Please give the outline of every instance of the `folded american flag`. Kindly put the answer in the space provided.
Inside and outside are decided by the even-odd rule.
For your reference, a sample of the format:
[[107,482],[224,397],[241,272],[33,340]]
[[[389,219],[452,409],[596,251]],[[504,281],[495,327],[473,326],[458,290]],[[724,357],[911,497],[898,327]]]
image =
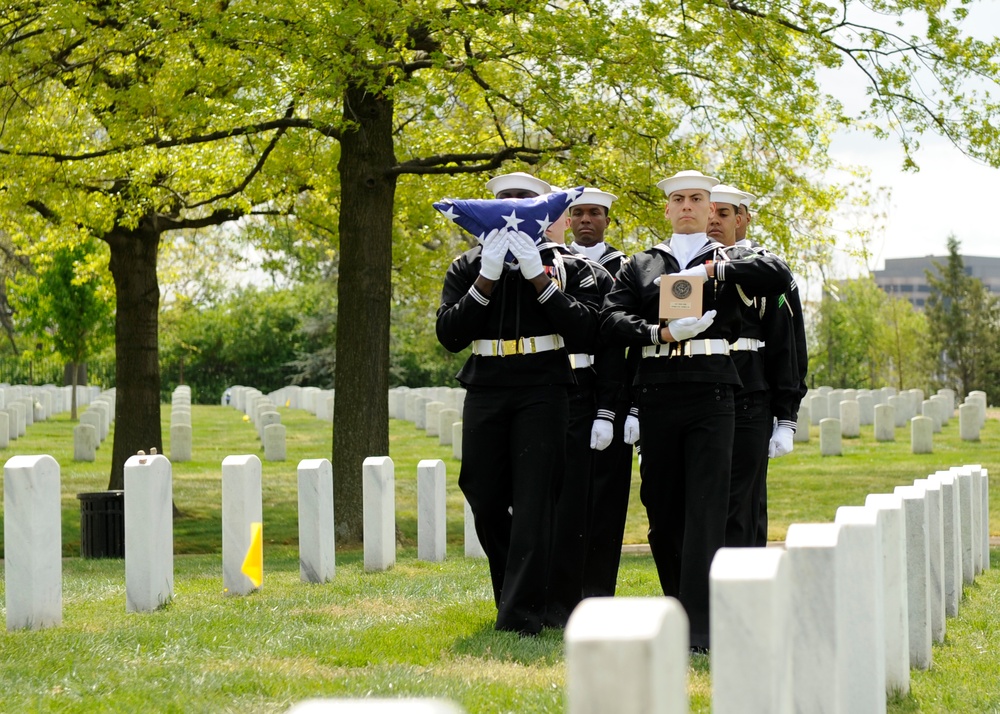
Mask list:
[[476,238],[481,244],[491,230],[507,228],[520,231],[530,235],[536,244],[544,240],[545,230],[566,211],[569,205],[581,195],[583,188],[578,187],[554,192],[536,197],[516,199],[511,198],[497,199],[443,199],[433,204],[436,209]]

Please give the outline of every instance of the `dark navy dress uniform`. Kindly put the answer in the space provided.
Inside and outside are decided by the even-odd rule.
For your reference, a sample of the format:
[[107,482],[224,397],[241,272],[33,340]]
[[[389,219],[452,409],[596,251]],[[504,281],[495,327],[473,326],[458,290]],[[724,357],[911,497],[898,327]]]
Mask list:
[[436,325],[438,339],[445,348],[455,353],[472,346],[472,353],[456,377],[467,390],[463,418],[463,458],[458,482],[473,511],[477,534],[488,558],[497,612],[496,628],[534,635],[543,627],[547,579],[551,561],[551,533],[554,499],[564,467],[564,439],[568,418],[567,389],[575,382],[565,346],[566,342],[586,342],[594,339],[599,295],[593,272],[583,261],[566,259],[551,249],[540,250],[545,272],[552,282],[542,294],[516,270],[506,265],[488,297],[474,286],[480,272],[481,247],[477,246],[456,259],[447,270]]
[[[734,451],[731,472],[729,509],[725,543],[727,547],[748,547],[758,545],[761,493],[765,486],[769,460],[768,451],[775,416],[794,431],[795,419],[789,420],[789,399],[798,399],[787,390],[799,378],[793,344],[792,319],[783,294],[775,297],[750,297],[743,295],[743,324],[740,338],[731,345],[731,355],[739,373],[742,385],[735,395],[735,422]],[[747,249],[739,245],[726,251],[735,258],[745,256]],[[766,365],[764,356],[767,344],[772,346]],[[764,529],[766,546],[766,523]]]
[[[613,596],[615,593],[628,506],[633,464],[633,446],[624,442],[623,432],[631,401],[631,385],[638,364],[637,351],[633,350],[631,359],[626,359],[625,349],[617,345],[607,346],[597,364],[598,380],[602,386],[598,391],[597,417],[613,421],[613,436],[611,444],[605,449],[593,453],[593,477],[587,509],[587,545],[583,576],[583,596]],[[628,260],[625,253],[606,243],[605,249],[598,261],[614,277]]]
[[[601,406],[614,402],[614,396],[608,393],[620,387],[621,373],[614,373],[618,381],[609,385],[607,366],[621,350],[611,350],[603,344],[596,332],[588,342],[567,341],[567,348],[576,383],[568,388],[569,420],[566,435],[566,462],[562,483],[557,495],[553,528],[553,556],[549,579],[546,625],[564,628],[571,613],[584,597],[584,569],[589,537],[588,508],[592,493],[594,461],[601,452],[590,448],[591,431],[596,414],[603,413]],[[594,274],[601,301],[613,288],[613,278],[600,264],[559,244],[548,244],[563,255],[564,260],[584,261]],[[595,306],[595,318],[600,305]]]
[[[643,355],[634,384],[638,403],[642,443],[640,496],[649,520],[649,542],[664,593],[679,599],[689,617],[691,647],[709,647],[709,568],[715,553],[724,543],[734,431],[734,391],[742,385],[728,346],[741,336],[743,303],[741,295],[763,296],[783,293],[792,279],[786,265],[772,256],[751,255],[732,261],[722,245],[709,239],[685,266],[680,266],[669,245],[662,243],[632,257],[620,272],[614,289],[604,302],[601,314],[601,334],[614,343],[642,348]],[[703,284],[703,312],[717,310],[713,324],[697,337],[677,343],[659,343],[659,277],[712,260],[716,276]]]
[[[790,288],[780,297],[770,299],[775,311],[787,316],[784,320],[778,318],[770,325],[778,333],[765,336],[762,352],[766,380],[770,387],[771,411],[778,424],[787,425],[794,433],[797,425],[799,406],[807,391],[806,378],[808,367],[808,355],[800,294],[793,278]],[[767,466],[765,461],[763,474],[758,480],[758,510],[755,545],[764,547],[767,543],[767,490],[766,486]]]

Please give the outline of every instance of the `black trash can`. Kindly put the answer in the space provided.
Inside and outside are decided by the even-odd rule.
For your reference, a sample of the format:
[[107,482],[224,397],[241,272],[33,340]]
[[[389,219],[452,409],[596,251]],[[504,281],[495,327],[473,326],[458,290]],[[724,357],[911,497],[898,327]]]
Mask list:
[[81,557],[86,558],[124,558],[124,490],[111,490],[109,491],[76,494],[81,503]]

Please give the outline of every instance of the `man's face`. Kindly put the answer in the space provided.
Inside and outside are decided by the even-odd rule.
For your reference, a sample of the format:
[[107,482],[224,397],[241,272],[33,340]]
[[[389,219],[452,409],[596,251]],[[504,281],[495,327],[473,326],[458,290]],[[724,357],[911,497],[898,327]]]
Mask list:
[[519,199],[536,197],[539,195],[532,191],[524,189],[506,189],[496,194],[496,198],[503,199]]
[[736,207],[732,204],[719,202],[715,204],[716,208],[709,220],[707,233],[709,237],[727,246],[733,246],[736,241],[737,230],[742,223],[742,219]]
[[740,204],[738,211],[741,221],[736,230],[736,240],[741,240],[745,239],[748,227],[752,220],[752,216],[749,212],[747,206]]
[[604,241],[604,236],[609,223],[609,218],[604,207],[592,204],[582,204],[574,206],[570,209],[570,224],[573,234],[574,242],[584,247],[590,247]]
[[669,195],[665,211],[666,218],[671,222],[674,233],[687,234],[707,232],[708,222],[715,205],[710,200],[710,192],[700,189],[682,189],[674,191]]

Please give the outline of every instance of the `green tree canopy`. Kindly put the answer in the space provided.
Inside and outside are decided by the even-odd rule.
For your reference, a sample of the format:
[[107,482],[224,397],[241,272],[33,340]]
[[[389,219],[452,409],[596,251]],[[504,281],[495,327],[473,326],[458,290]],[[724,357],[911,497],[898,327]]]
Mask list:
[[810,378],[814,385],[827,385],[839,388],[877,388],[891,385],[899,390],[928,387],[931,376],[923,361],[924,349],[928,336],[926,320],[907,300],[893,297],[882,291],[871,277],[840,281],[826,286],[810,336]]
[[997,354],[1000,347],[1000,305],[995,297],[991,295],[980,280],[967,275],[960,252],[960,241],[953,235],[947,239],[948,257],[946,264],[935,263],[936,271],[927,270],[927,279],[931,289],[925,307],[929,326],[929,338],[925,344],[929,360],[935,367],[935,384],[952,387],[962,396],[974,390],[983,390],[995,395],[1000,385],[998,378],[1000,363]]
[[[998,44],[972,40],[960,27],[967,6],[909,0],[869,3],[691,0],[650,3],[612,2],[510,3],[503,0],[304,3],[283,0],[195,3],[14,0],[0,11],[0,97],[6,121],[0,126],[1,225],[22,241],[78,223],[109,243],[118,298],[118,385],[136,424],[156,424],[121,447],[135,449],[139,437],[159,440],[159,421],[149,394],[159,394],[159,369],[141,358],[156,349],[156,254],[163,231],[211,225],[252,212],[287,212],[302,207],[301,191],[310,192],[309,209],[337,245],[337,399],[333,454],[340,540],[361,538],[361,460],[388,451],[387,400],[371,398],[387,389],[396,183],[409,216],[429,215],[419,207],[442,195],[481,195],[481,173],[531,167],[562,184],[598,184],[623,196],[616,213],[627,248],[649,244],[663,229],[662,200],[653,187],[658,177],[695,166],[763,196],[756,215],[769,245],[796,259],[798,245],[832,241],[832,214],[845,192],[826,183],[828,136],[838,127],[861,120],[875,133],[897,136],[912,157],[922,132],[942,133],[975,157],[1000,166],[996,128],[982,118],[994,115]],[[871,102],[859,117],[850,116],[816,82],[818,68],[842,68],[866,87]],[[402,234],[437,232],[438,218],[400,226]],[[923,22],[921,34],[907,36],[894,22],[909,15]]]
[[33,258],[34,274],[23,272],[10,287],[15,316],[22,331],[49,340],[59,355],[73,366],[71,418],[77,419],[76,384],[77,366],[109,344],[113,335],[114,294],[107,275],[107,250],[100,247],[95,239],[83,236],[72,242],[59,242],[49,250],[39,251]]

